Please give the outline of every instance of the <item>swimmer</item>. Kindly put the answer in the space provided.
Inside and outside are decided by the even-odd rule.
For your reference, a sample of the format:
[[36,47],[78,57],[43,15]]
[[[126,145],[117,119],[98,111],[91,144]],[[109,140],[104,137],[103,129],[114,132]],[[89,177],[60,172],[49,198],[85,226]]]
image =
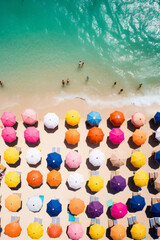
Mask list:
[[3,87],[3,83],[4,82],[0,81],[0,86]]
[[143,84],[141,83],[140,82],[138,89],[140,89],[141,88]]
[[121,94],[124,90],[125,89],[120,89],[119,94]]
[[68,85],[70,83],[70,79],[68,78],[67,77],[66,84]]
[[84,62],[82,62],[82,67],[84,64]]
[[86,79],[87,82],[89,80],[89,76],[87,76]]
[[80,68],[81,65],[82,67],[82,63],[83,64],[81,60],[80,60],[78,64]]
[[62,86],[64,86],[65,85],[65,81],[63,79],[62,81]]
[[117,85],[117,82],[114,82],[113,86]]

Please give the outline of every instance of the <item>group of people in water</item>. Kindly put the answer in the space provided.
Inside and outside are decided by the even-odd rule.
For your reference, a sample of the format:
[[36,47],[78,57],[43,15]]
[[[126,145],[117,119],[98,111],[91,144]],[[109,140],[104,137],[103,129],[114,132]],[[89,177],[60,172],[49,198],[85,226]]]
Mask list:
[[[138,91],[142,86],[143,84],[141,82],[138,87]],[[120,89],[119,93],[120,95],[123,91],[124,93],[124,89],[122,89],[124,88]],[[114,82],[113,87],[117,85],[117,82]]]

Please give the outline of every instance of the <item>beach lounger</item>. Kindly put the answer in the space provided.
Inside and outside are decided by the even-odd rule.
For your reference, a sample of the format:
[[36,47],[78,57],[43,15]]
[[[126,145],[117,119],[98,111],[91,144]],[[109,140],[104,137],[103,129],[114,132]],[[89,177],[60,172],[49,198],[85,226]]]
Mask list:
[[113,225],[114,225],[118,224],[117,220],[113,220]]
[[60,153],[60,147],[57,147],[57,153],[61,154]]
[[155,224],[154,218],[150,218],[149,220],[150,224],[150,229],[151,227],[152,229]]
[[112,171],[111,174],[110,181],[115,175],[115,171]]
[[38,218],[36,216],[34,219],[34,222],[38,222]]
[[96,172],[95,171],[91,171],[91,176],[96,175]]
[[153,204],[157,203],[157,199],[153,197],[152,199],[151,197],[151,204]]
[[79,217],[76,217],[75,220],[76,223],[79,223]]
[[92,196],[90,196],[90,202],[94,201],[94,197]]
[[55,152],[56,150],[56,148],[54,147],[52,147],[52,152]]
[[52,224],[55,224],[56,222],[56,217],[52,217]]
[[136,216],[132,216],[133,222],[133,223],[137,223],[137,219]]
[[159,225],[160,225],[160,218],[159,217],[155,217],[154,219],[156,224]]
[[100,224],[100,219],[98,217],[96,220],[97,225],[98,224]]
[[99,175],[99,171],[95,171],[95,175]]
[[95,197],[95,201],[99,201],[99,197]]
[[57,217],[56,219],[56,223],[59,224],[60,224],[60,217]]
[[116,171],[115,174],[115,176],[119,176],[119,171]]
[[133,223],[132,217],[128,217],[128,223],[130,227],[131,225],[132,227]]
[[113,225],[113,220],[109,219],[108,222],[108,226],[110,229]]
[[137,193],[136,192],[132,192],[132,197],[137,195]]
[[95,224],[96,222],[95,218],[91,218],[91,224]]
[[39,218],[38,221],[38,223],[42,225],[42,219]]

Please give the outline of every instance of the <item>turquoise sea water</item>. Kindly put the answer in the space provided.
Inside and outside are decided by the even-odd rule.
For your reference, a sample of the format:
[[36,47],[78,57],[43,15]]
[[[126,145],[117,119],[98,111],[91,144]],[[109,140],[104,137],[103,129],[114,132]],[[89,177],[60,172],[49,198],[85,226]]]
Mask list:
[[[124,88],[126,92],[133,95],[137,93],[136,89],[139,83],[143,82],[143,89],[137,94],[145,96],[150,96],[144,101],[149,101],[151,97],[160,95],[160,4],[159,0],[85,0],[78,1],[74,0],[0,0],[0,78],[5,84],[4,92],[12,94],[21,94],[26,92],[38,94],[40,92],[54,92],[54,94],[61,96],[69,96],[73,95],[101,98],[118,92],[120,88]],[[68,77],[72,80],[70,86],[63,89],[61,87],[61,80]],[[83,69],[78,69],[77,64],[80,59],[85,62]],[[114,81],[118,83],[115,89],[111,87]],[[87,84],[85,80],[88,74],[91,78]]]

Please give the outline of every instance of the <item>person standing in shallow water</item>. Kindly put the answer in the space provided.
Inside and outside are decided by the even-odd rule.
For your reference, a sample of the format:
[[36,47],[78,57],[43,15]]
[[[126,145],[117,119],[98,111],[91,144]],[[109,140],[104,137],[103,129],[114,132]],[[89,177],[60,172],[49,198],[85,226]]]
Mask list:
[[143,84],[141,83],[140,82],[138,89],[140,89],[141,88]]
[[3,87],[3,83],[4,82],[0,81],[0,86]]
[[121,94],[124,90],[125,89],[120,89],[119,94]]
[[66,84],[68,85],[70,83],[70,79],[68,78],[67,77]]
[[62,85],[64,88],[65,85],[65,81],[63,79],[62,81]]

